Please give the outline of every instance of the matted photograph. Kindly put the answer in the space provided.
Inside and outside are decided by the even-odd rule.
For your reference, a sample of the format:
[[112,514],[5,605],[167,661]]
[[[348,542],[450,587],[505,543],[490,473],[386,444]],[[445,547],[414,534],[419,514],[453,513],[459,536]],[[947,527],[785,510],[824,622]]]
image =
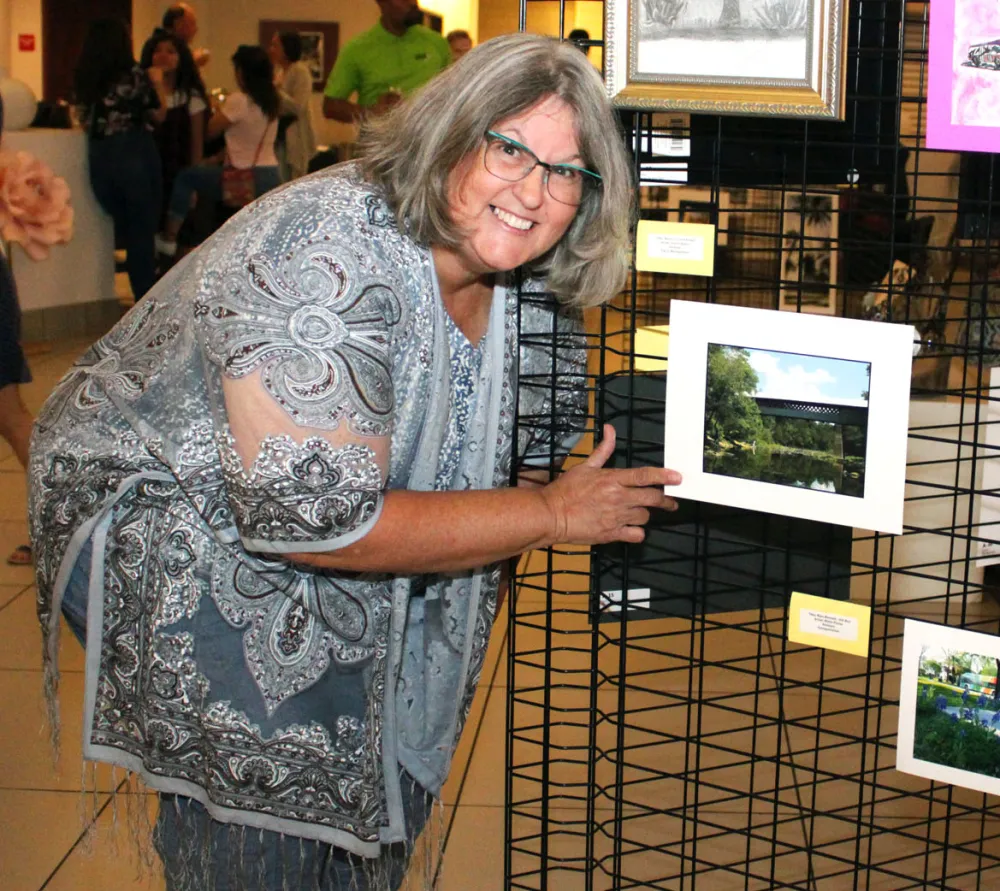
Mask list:
[[800,193],[791,195],[782,216],[780,309],[797,311],[801,303],[801,311],[836,315],[837,277],[837,240],[838,232],[837,195],[822,193]]
[[1000,636],[906,619],[904,626],[896,768],[902,772],[979,791],[1000,794],[1000,689],[997,684],[1000,673]]
[[935,0],[930,9],[926,144],[927,148],[993,152],[1000,151],[1000,7],[992,0]]
[[846,0],[605,0],[605,78],[614,102],[624,107],[841,119],[843,115],[844,35]]
[[863,498],[864,492],[871,363],[712,343],[708,344],[703,471],[708,473]]
[[913,330],[910,326],[674,300],[671,305],[669,372],[667,376],[664,465],[683,474],[683,482],[669,491],[677,497],[897,534],[902,532]]

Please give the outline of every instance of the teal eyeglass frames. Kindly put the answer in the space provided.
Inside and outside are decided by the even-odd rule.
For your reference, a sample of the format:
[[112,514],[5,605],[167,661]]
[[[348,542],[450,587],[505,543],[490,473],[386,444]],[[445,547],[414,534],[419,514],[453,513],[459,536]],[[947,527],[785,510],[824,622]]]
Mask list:
[[509,137],[488,129],[486,133],[487,143],[484,159],[486,169],[493,175],[508,182],[516,182],[524,179],[539,165],[545,170],[545,182],[549,195],[558,202],[574,206],[579,205],[587,193],[600,187],[602,179],[599,174],[581,167],[569,164],[550,164],[542,161],[527,146]]

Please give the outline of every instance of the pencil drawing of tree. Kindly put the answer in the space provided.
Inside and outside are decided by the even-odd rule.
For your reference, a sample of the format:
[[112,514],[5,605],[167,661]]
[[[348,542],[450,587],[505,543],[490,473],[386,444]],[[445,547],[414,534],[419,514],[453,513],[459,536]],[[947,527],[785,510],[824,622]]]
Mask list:
[[771,0],[755,10],[759,27],[776,34],[794,30],[806,28],[808,11],[804,0]]
[[719,28],[730,28],[739,27],[741,23],[740,8],[740,4],[739,0],[724,0],[720,16],[719,23]]
[[645,22],[654,23],[666,26],[668,28],[672,27],[687,5],[687,0],[643,0],[642,6]]

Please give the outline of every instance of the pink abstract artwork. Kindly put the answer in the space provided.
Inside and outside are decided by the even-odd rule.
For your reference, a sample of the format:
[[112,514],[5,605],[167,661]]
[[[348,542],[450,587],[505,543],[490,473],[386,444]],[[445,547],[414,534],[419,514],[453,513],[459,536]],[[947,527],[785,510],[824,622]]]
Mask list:
[[1000,152],[1000,4],[993,0],[931,0],[927,125],[926,145],[930,148]]

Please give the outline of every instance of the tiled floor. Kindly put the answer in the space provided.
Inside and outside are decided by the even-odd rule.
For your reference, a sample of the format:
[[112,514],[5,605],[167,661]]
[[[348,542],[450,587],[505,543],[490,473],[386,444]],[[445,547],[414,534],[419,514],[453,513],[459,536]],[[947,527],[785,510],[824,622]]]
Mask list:
[[[7,443],[0,439],[0,891],[100,891],[126,888],[159,891],[164,883],[155,870],[141,865],[128,833],[125,804],[119,795],[116,808],[110,792],[121,785],[122,777],[101,766],[96,773],[96,794],[83,795],[82,743],[83,651],[69,633],[63,634],[61,661],[62,746],[58,763],[53,763],[42,694],[41,638],[35,613],[32,569],[7,566],[5,557],[16,545],[27,542],[25,479]],[[495,891],[502,886],[503,795],[483,797],[468,781],[472,768],[485,777],[503,776],[505,690],[492,684],[505,681],[500,659],[506,622],[500,618],[479,689],[445,793],[446,856],[441,871],[440,891]],[[64,343],[28,357],[35,380],[22,391],[29,408],[35,413],[50,390],[86,343]],[[151,813],[155,813],[155,796],[145,795]]]
[[[856,821],[860,813],[875,822],[890,855],[913,856],[912,875],[940,875],[943,868],[926,858],[934,839],[892,828],[927,817],[926,782],[891,772],[861,790],[858,739],[865,737],[881,771],[891,771],[892,747],[871,748],[875,737],[894,732],[865,730],[875,719],[889,722],[899,683],[886,666],[898,659],[898,618],[875,622],[873,653],[866,667],[849,657],[786,649],[780,666],[760,648],[760,630],[772,641],[782,638],[782,617],[731,613],[698,630],[670,618],[643,624],[643,636],[630,639],[626,655],[631,679],[623,705],[634,714],[625,740],[635,744],[621,778],[627,784],[623,804],[621,868],[637,887],[695,887],[693,877],[663,885],[662,877],[676,869],[677,851],[689,850],[691,826],[698,826],[697,891],[762,890],[783,879],[803,888],[803,848],[796,787],[816,776],[810,869],[822,868],[814,891],[844,891],[855,886],[853,868]],[[31,569],[7,566],[1,559],[26,538],[24,478],[7,445],[0,444],[0,891],[83,891],[126,888],[162,891],[162,878],[139,862],[128,832],[127,804],[155,813],[156,796],[110,795],[122,787],[123,777],[101,766],[86,778],[94,792],[84,796],[81,760],[82,650],[68,633],[62,637],[62,694],[63,742],[59,760],[53,764],[41,692],[40,647]],[[562,591],[548,602],[543,586],[528,584],[518,599],[515,725],[520,733],[512,751],[518,774],[513,787],[516,802],[514,868],[538,868],[542,821],[551,888],[568,891],[585,887],[577,865],[591,839],[591,856],[610,869],[616,828],[615,805],[602,791],[592,816],[600,831],[590,833],[581,797],[591,781],[608,790],[613,763],[587,763],[588,710],[596,707],[598,738],[616,732],[618,652],[613,626],[597,657],[602,685],[592,703],[589,689],[592,639],[588,611],[586,562],[571,556],[557,565],[552,587]],[[476,700],[445,793],[445,850],[439,891],[498,891],[502,887],[505,789],[506,613],[499,618]],[[977,816],[983,796],[955,788],[938,816],[967,805],[966,819],[948,819],[951,843],[968,832],[968,873],[947,888],[1000,888],[1000,867],[984,868],[981,855],[1000,863],[1000,836]],[[35,380],[23,393],[34,411],[85,343],[59,345],[30,357]],[[908,880],[907,866],[893,865],[892,872],[871,870],[865,887],[875,891],[923,887]],[[780,686],[786,718],[784,761],[775,769],[769,748],[779,745],[772,715]],[[556,754],[542,764],[538,740],[542,699],[555,709],[545,733]],[[543,815],[536,796],[537,778],[543,768],[558,790]],[[899,606],[898,612],[941,621],[940,603]],[[997,621],[997,605],[969,603],[966,621]],[[689,760],[698,746],[698,776],[662,775]],[[690,652],[721,653],[692,673]],[[741,752],[767,756],[749,773]],[[691,794],[703,812],[692,821],[686,814]],[[868,680],[875,673],[888,686],[873,693]],[[594,890],[611,887],[607,874],[597,873]],[[949,877],[967,869],[951,854]],[[533,875],[518,887],[543,887]],[[528,570],[545,572],[540,555]],[[889,784],[909,794],[888,796]]]

